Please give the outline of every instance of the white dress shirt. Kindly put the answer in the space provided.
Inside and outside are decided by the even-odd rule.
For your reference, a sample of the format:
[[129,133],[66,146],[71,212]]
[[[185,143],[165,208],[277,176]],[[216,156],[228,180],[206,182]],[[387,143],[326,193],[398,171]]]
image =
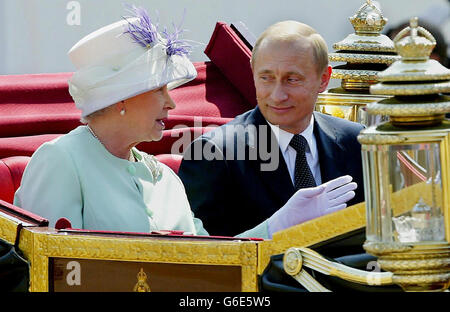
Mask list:
[[[301,135],[305,138],[308,144],[305,150],[306,158],[308,164],[315,180],[317,186],[318,185],[322,184],[318,152],[317,145],[315,137],[313,133],[314,125],[314,116],[312,115],[310,124],[308,126],[303,132],[299,133]],[[295,184],[294,180],[295,166],[296,157],[297,153],[294,148],[289,145],[290,142],[294,135],[293,133],[290,133],[281,129],[276,125],[274,125],[268,122],[272,129],[278,141],[279,145],[281,151],[285,161],[293,184]]]

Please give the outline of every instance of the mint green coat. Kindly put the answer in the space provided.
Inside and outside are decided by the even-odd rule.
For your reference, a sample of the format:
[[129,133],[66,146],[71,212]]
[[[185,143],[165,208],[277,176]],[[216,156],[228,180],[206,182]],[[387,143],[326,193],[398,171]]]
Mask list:
[[[209,235],[198,218],[194,218],[181,180],[169,167],[158,161],[152,156],[133,148],[132,151],[138,162],[131,162],[114,156],[91,134],[86,126],[80,126],[69,133],[43,145],[35,152],[24,172],[21,184],[15,195],[14,204],[48,219],[52,227],[61,216],[69,219],[73,228],[113,231],[148,232],[155,230],[179,230],[199,235]],[[267,238],[267,226],[264,222],[255,228],[243,233],[239,236]]]

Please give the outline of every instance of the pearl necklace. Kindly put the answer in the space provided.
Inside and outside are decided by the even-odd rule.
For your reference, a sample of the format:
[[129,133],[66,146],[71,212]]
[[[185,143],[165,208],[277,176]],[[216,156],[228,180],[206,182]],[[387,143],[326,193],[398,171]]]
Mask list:
[[[94,138],[98,140],[105,148],[106,150],[106,147],[102,142],[97,136],[92,129],[91,129],[89,125],[86,125],[87,128]],[[135,162],[136,161],[134,156],[131,150],[130,151],[130,155],[128,160],[131,162]]]

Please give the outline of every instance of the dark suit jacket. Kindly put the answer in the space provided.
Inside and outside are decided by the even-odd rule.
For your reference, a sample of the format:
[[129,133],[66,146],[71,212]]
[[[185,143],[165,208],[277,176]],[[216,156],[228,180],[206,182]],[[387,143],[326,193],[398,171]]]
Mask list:
[[[237,117],[229,123],[203,135],[191,144],[185,154],[179,170],[179,175],[185,186],[190,205],[196,217],[203,221],[205,229],[212,235],[234,236],[257,225],[265,220],[286,203],[295,191],[286,164],[279,148],[277,140],[259,109],[255,108]],[[363,126],[356,123],[315,112],[314,134],[317,142],[322,183],[343,175],[350,174],[358,185],[355,198],[348,205],[364,201],[364,193],[361,154],[361,147],[356,138]],[[280,160],[274,171],[261,170],[261,165],[273,166],[275,156]],[[212,155],[217,159],[210,160],[204,159]],[[242,151],[239,147],[244,147],[245,157],[242,157]],[[269,154],[265,151],[272,151],[272,158],[267,158]],[[265,135],[264,129],[269,130],[269,135]],[[203,159],[196,160],[199,156],[203,156]],[[206,153],[199,153],[203,149]],[[272,146],[272,150],[266,148]]]

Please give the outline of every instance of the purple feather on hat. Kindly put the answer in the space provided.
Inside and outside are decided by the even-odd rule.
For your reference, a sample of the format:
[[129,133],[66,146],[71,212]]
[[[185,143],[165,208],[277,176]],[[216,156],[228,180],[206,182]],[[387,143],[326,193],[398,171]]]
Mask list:
[[152,46],[154,42],[158,40],[158,25],[155,26],[152,22],[150,17],[145,9],[141,7],[137,7],[133,5],[125,5],[128,9],[127,11],[131,13],[133,17],[139,18],[138,23],[133,23],[127,20],[127,17],[123,17],[128,21],[127,30],[123,33],[129,33],[136,43],[148,48]]
[[[172,24],[174,29],[173,33],[168,32],[166,28],[161,32],[161,36],[166,40],[164,41],[161,40],[158,35],[158,23],[154,26],[146,9],[144,8],[126,4],[128,11],[133,15],[130,17],[136,17],[139,19],[137,23],[133,23],[127,20],[127,17],[123,17],[128,21],[127,29],[124,33],[128,33],[133,38],[135,42],[146,48],[151,48],[154,44],[159,42],[166,47],[166,52],[169,56],[176,55],[188,55],[191,51],[191,47],[186,40],[180,39],[179,36],[185,31],[181,27],[182,21],[178,27],[173,22]],[[184,14],[183,19],[184,21]]]
[[161,33],[167,41],[166,45],[167,47],[167,55],[188,55],[191,51],[191,45],[188,44],[186,40],[180,39],[179,37],[185,30],[181,28],[182,23],[183,23],[186,11],[184,11],[183,18],[179,26],[176,26],[175,23],[171,23],[174,29],[174,33],[169,33],[165,27],[164,31]]

